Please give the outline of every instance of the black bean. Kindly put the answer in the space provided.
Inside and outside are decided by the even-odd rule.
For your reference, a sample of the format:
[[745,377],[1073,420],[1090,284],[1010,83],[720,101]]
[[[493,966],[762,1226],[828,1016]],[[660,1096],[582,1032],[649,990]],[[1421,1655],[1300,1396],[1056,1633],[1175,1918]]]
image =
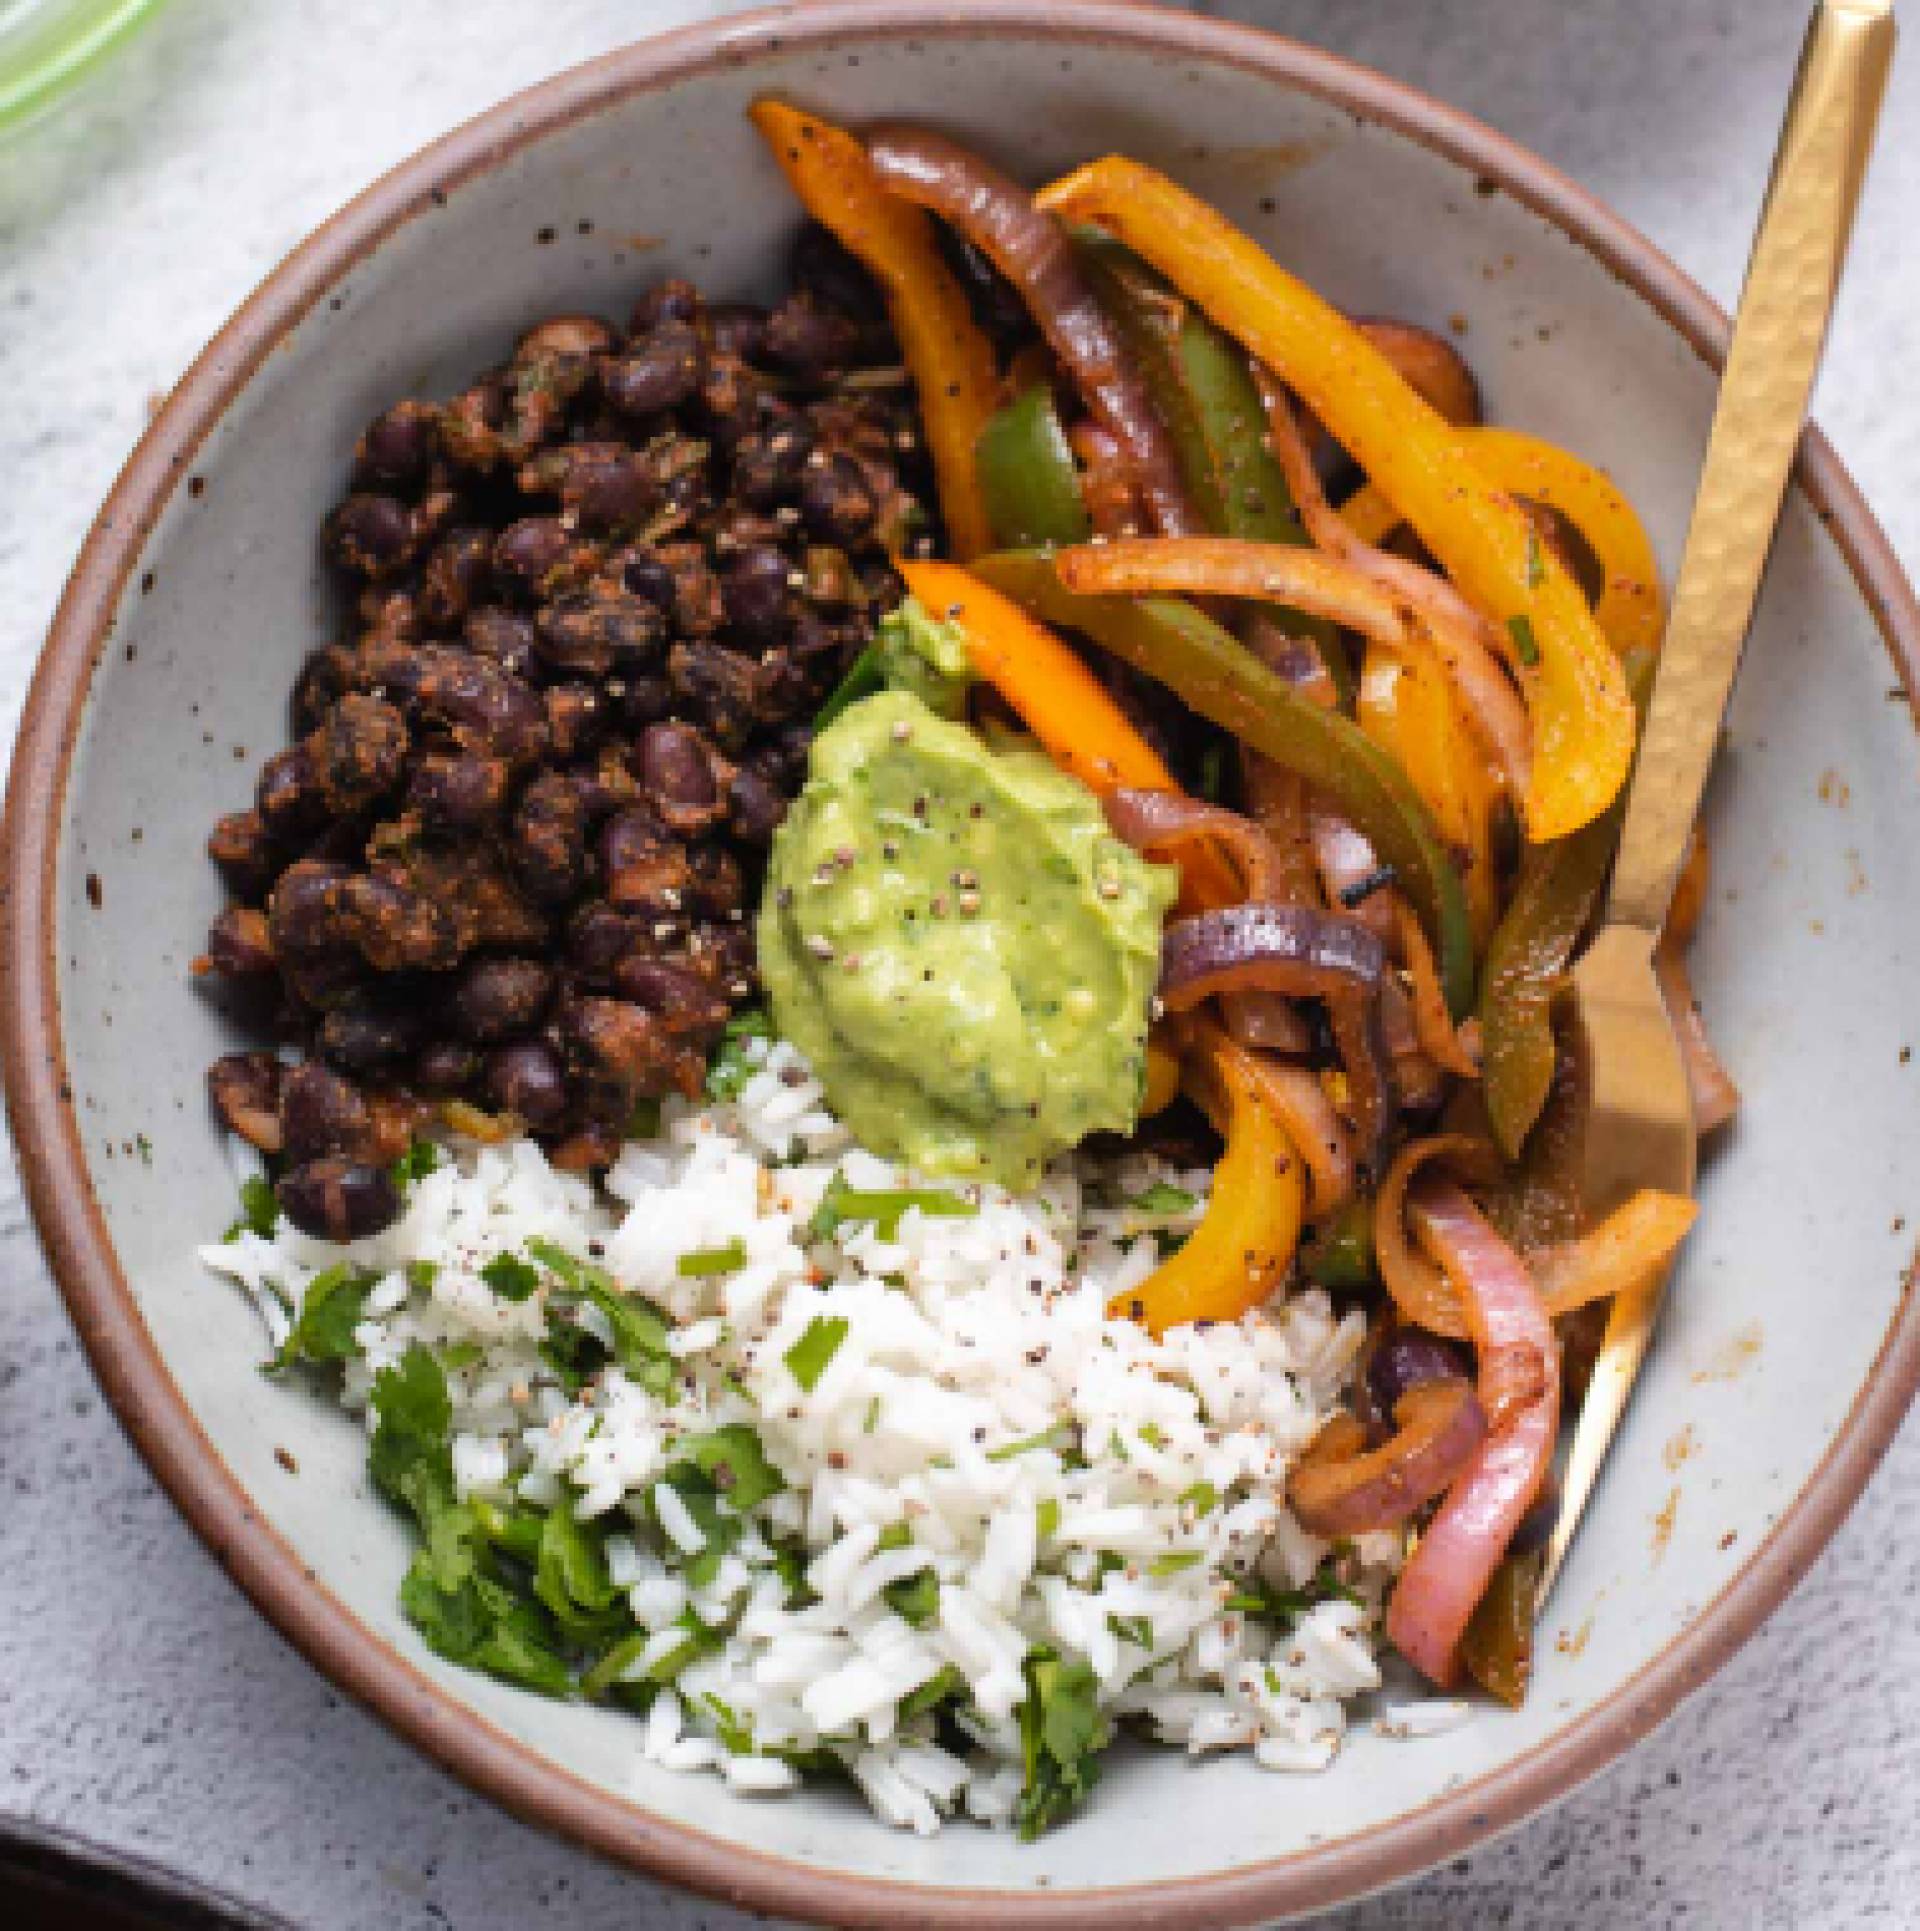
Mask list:
[[317,960],[355,946],[355,926],[343,895],[349,874],[342,866],[303,860],[287,868],[274,887],[268,907],[272,946],[280,961]]
[[553,977],[548,967],[533,959],[488,957],[469,961],[455,981],[448,1010],[455,1029],[466,1039],[481,1045],[497,1044],[532,1029],[538,1022],[552,993]]
[[413,769],[407,793],[408,804],[428,826],[438,830],[470,831],[492,823],[504,809],[509,791],[509,768],[505,761],[467,754],[432,753],[420,759]]
[[599,1117],[625,1118],[639,1097],[662,1097],[686,1081],[686,1056],[658,1015],[624,1000],[589,997],[569,1001],[558,1022],[571,1059],[585,1084],[588,1108]]
[[709,841],[694,846],[688,854],[689,881],[684,896],[688,909],[695,914],[711,918],[721,918],[744,907],[746,895],[745,874],[739,858],[725,844]]
[[569,1106],[568,1082],[561,1061],[550,1047],[539,1041],[521,1041],[495,1049],[486,1059],[486,1093],[497,1108],[514,1113],[536,1131],[555,1129],[565,1117]]
[[786,417],[757,428],[741,438],[734,451],[732,481],[735,494],[752,509],[771,510],[792,500],[797,492],[807,457],[814,447],[813,432],[802,417]]
[[213,969],[228,977],[266,977],[276,970],[267,917],[258,910],[232,905],[216,916],[207,932],[206,957]]
[[515,359],[521,361],[537,355],[548,354],[572,357],[589,357],[608,354],[616,348],[618,339],[615,330],[600,318],[580,313],[549,318],[527,331],[516,344]]
[[798,505],[808,528],[820,540],[846,546],[859,542],[872,531],[878,512],[875,499],[862,466],[845,453],[838,452],[809,459],[803,472]]
[[722,601],[727,621],[742,640],[755,647],[775,641],[786,626],[793,594],[788,582],[792,566],[782,551],[761,544],[742,549],[731,561],[722,580]]
[[408,505],[389,495],[362,492],[349,496],[330,516],[324,533],[328,549],[337,564],[348,573],[370,579],[388,577],[411,561],[419,546],[415,517]]
[[480,1055],[463,1041],[439,1040],[422,1047],[414,1063],[413,1082],[422,1092],[439,1096],[454,1096],[468,1091],[479,1078],[483,1063]]
[[621,717],[629,727],[643,727],[668,715],[673,706],[673,695],[668,679],[664,676],[648,674],[623,678],[619,701]]
[[787,801],[783,792],[759,765],[748,761],[735,772],[728,791],[729,822],[736,836],[752,845],[763,845],[769,842],[786,815]]
[[708,337],[716,350],[753,363],[761,360],[765,349],[768,319],[767,309],[749,302],[734,301],[711,304],[707,311]]
[[563,763],[577,759],[603,740],[612,722],[612,707],[597,684],[572,682],[549,687],[543,698],[547,718],[550,755]]
[[676,593],[676,580],[673,570],[657,555],[645,549],[628,552],[621,564],[622,579],[626,588],[653,605],[664,614],[672,610]]
[[696,728],[681,722],[659,722],[646,727],[638,747],[638,779],[650,805],[669,829],[686,837],[709,830],[723,815],[726,808],[721,789],[722,776],[715,748]]
[[364,957],[379,972],[447,970],[459,960],[465,938],[455,908],[385,876],[364,874],[350,877],[341,888],[341,896],[349,909],[355,938]]
[[365,1155],[371,1131],[371,1115],[365,1098],[355,1085],[322,1061],[310,1060],[287,1071],[282,1082],[281,1115],[286,1151],[295,1162],[330,1154]]
[[374,419],[363,433],[356,451],[355,481],[358,487],[410,493],[425,481],[438,451],[438,411],[431,405],[415,401],[400,401]]
[[209,1067],[207,1077],[209,1097],[223,1125],[262,1151],[276,1154],[283,1146],[283,1133],[280,1115],[280,1090],[284,1070],[278,1058],[270,1052],[246,1052],[224,1055]]
[[696,329],[688,322],[667,320],[636,341],[626,354],[609,360],[601,372],[601,391],[614,409],[633,418],[649,419],[681,406],[698,391],[705,372],[706,350]]
[[223,815],[208,840],[208,853],[220,870],[229,891],[238,899],[253,900],[262,897],[272,882],[276,870],[273,842],[259,812],[252,810]]
[[413,1054],[424,1031],[425,1011],[421,1005],[390,997],[362,996],[325,1014],[318,1036],[318,1047],[327,1060],[349,1072],[367,1074],[389,1067]]
[[495,663],[510,675],[524,679],[533,667],[536,647],[536,634],[532,619],[498,605],[488,605],[468,614],[463,630],[463,640],[470,651]]
[[378,698],[354,692],[342,698],[303,743],[304,765],[328,814],[338,817],[350,816],[375,802],[399,782],[410,742],[405,720],[394,706]]
[[850,316],[820,303],[804,289],[786,298],[774,310],[766,326],[765,345],[768,358],[805,383],[823,384],[848,367],[859,349],[859,331]]
[[652,809],[635,808],[618,813],[603,826],[598,839],[598,852],[607,899],[617,909],[675,918],[681,912],[692,873],[685,844],[668,833]]
[[495,541],[492,559],[494,569],[501,580],[529,596],[538,595],[549,575],[558,568],[572,547],[572,536],[556,516],[525,517],[509,525]]
[[736,652],[709,643],[676,644],[669,656],[668,678],[675,699],[689,717],[701,724],[723,748],[731,751],[743,743],[760,716],[767,690],[768,675],[758,663]]
[[304,746],[294,746],[271,755],[262,765],[256,785],[255,808],[269,838],[283,841],[295,839],[319,826],[324,817],[324,805]]
[[560,772],[539,773],[526,787],[513,813],[510,850],[516,873],[526,891],[541,904],[559,904],[575,894],[588,875],[587,812],[576,787]]
[[567,936],[567,960],[574,973],[583,980],[598,984],[609,983],[621,958],[642,945],[646,928],[641,920],[621,912],[604,902],[595,900],[580,906],[569,921]]
[[809,221],[801,230],[794,245],[790,266],[793,279],[826,305],[858,319],[878,320],[883,315],[882,299],[874,281],[855,256],[819,223]]
[[667,625],[662,610],[645,598],[623,591],[576,594],[554,600],[540,609],[536,623],[542,657],[556,668],[604,677],[611,669],[636,670],[652,667],[664,653]]
[[693,323],[699,319],[703,306],[699,293],[691,283],[681,278],[668,278],[647,291],[636,304],[630,319],[630,331],[637,336],[648,334],[664,323]]
[[419,620],[427,631],[444,634],[458,633],[470,611],[487,597],[491,589],[491,555],[495,537],[490,530],[464,526],[450,531],[436,543],[423,565],[418,596]]
[[401,1205],[399,1190],[385,1168],[336,1157],[324,1157],[294,1168],[278,1181],[274,1190],[282,1211],[297,1229],[313,1238],[342,1243],[380,1233],[398,1217]]

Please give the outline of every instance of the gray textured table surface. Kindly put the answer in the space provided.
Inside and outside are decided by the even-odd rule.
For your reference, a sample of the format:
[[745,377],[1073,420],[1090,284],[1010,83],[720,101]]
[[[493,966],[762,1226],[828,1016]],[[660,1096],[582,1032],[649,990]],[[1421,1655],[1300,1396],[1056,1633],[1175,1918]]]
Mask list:
[[[0,1809],[126,1846],[314,1928],[733,1927],[747,1921],[620,1874],[509,1821],[422,1762],[312,1673],[249,1608],[172,1513],[99,1400],[52,1290],[8,1163],[0,1159]],[[393,160],[505,92],[638,33],[717,9],[691,0],[330,0],[178,0],[129,55],[29,144],[0,150],[0,725],[9,733],[72,551],[150,407],[227,311],[304,231]],[[1910,1428],[1826,1558],[1748,1650],[1655,1739],[1556,1813],[1416,1886],[1329,1920],[1343,1927],[1847,1926],[1920,1922],[1920,1616],[1920,1440]],[[1725,299],[1735,289],[1805,6],[1792,0],[1247,0],[1226,10],[1337,49],[1458,101],[1553,159],[1613,202]],[[1819,410],[1911,566],[1920,563],[1912,449],[1920,418],[1920,270],[1911,221],[1920,200],[1920,50],[1897,76]]]

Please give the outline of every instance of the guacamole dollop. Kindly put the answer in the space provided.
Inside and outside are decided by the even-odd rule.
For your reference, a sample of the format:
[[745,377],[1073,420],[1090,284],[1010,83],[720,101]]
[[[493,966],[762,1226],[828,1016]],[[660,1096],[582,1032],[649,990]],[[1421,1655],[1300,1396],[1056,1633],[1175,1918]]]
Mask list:
[[760,967],[775,1023],[811,1060],[837,1113],[868,1148],[932,1174],[1028,1184],[1046,1160],[1095,1131],[1130,1129],[1142,1098],[1150,1004],[1157,980],[1162,919],[1177,890],[1173,871],[1149,864],[1111,834],[1094,796],[1025,743],[990,745],[968,727],[941,718],[913,693],[895,689],[846,710],[813,743],[809,779],[775,839],[758,926]]
[[963,715],[972,675],[963,631],[950,620],[934,617],[917,598],[910,596],[880,620],[874,638],[882,676],[888,688],[912,692],[942,718],[957,719]]

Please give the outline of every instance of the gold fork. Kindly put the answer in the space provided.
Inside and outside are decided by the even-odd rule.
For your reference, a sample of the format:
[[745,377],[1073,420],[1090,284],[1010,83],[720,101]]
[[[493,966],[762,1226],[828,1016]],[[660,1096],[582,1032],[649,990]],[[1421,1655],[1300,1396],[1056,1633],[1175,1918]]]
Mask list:
[[[1752,249],[1600,930],[1572,973],[1574,1008],[1593,1078],[1582,1184],[1588,1212],[1602,1215],[1639,1187],[1691,1194],[1696,1176],[1696,1137],[1685,1065],[1653,971],[1653,951],[1668,914],[1777,522],[1837,288],[1893,47],[1891,0],[1822,0],[1810,23]],[[1665,1289],[1665,1269],[1616,1299],[1563,1471],[1561,1513],[1544,1562],[1538,1596],[1543,1604],[1562,1564],[1644,1358]]]

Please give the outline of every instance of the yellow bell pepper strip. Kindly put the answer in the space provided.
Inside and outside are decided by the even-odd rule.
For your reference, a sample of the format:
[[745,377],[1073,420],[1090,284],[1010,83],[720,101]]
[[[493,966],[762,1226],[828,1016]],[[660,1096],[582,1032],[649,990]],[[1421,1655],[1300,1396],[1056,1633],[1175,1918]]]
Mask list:
[[[1550,1011],[1577,941],[1589,923],[1617,843],[1622,806],[1618,802],[1601,817],[1564,840],[1527,849],[1508,905],[1485,950],[1479,1004],[1486,1106],[1494,1137],[1508,1160],[1516,1159],[1548,1096],[1557,1061]],[[1625,670],[1636,702],[1642,702],[1651,685],[1652,659],[1637,651]]]
[[1174,1043],[1158,1030],[1149,1034],[1146,1056],[1145,1082],[1140,1110],[1142,1118],[1151,1117],[1165,1110],[1179,1095],[1181,1079],[1181,1062]]
[[[1513,495],[1556,509],[1574,525],[1601,565],[1603,588],[1593,616],[1617,652],[1657,649],[1664,626],[1664,601],[1657,562],[1644,526],[1620,489],[1604,471],[1543,440],[1506,427],[1470,428],[1463,436],[1476,466],[1488,480]],[[1340,514],[1361,540],[1378,544],[1403,522],[1400,513],[1376,485],[1368,485],[1343,505]]]
[[[1022,608],[970,572],[950,563],[902,558],[895,563],[911,591],[929,611],[956,624],[965,636],[969,662],[978,676],[995,688],[1053,759],[1100,797],[1120,788],[1178,792],[1178,782],[1082,659]],[[1229,865],[1212,847],[1197,847],[1183,860],[1182,875],[1197,902],[1216,905],[1236,903],[1244,894]]]
[[1194,1234],[1141,1285],[1111,1302],[1109,1314],[1137,1319],[1155,1335],[1197,1321],[1234,1321],[1265,1301],[1285,1277],[1300,1236],[1305,1206],[1305,1171],[1264,1092],[1251,1056],[1214,1027],[1201,1027],[1185,1070],[1190,1088],[1223,1137],[1226,1149],[1215,1171],[1208,1209]]
[[1233,638],[1190,606],[1174,600],[1077,597],[1061,583],[1050,556],[1037,552],[1003,552],[978,560],[973,573],[1045,622],[1074,630],[1168,687],[1193,710],[1320,791],[1367,837],[1382,860],[1392,865],[1434,943],[1450,1012],[1462,1017],[1472,1000],[1473,938],[1461,882],[1421,800],[1399,767],[1351,722],[1296,693]]
[[975,443],[996,406],[997,373],[992,348],[975,323],[965,291],[939,255],[933,222],[926,214],[888,193],[874,173],[862,144],[845,130],[777,101],[763,98],[750,108],[750,116],[806,209],[863,263],[880,286],[918,401],[922,425],[932,459],[949,547],[964,559],[991,547],[994,539],[975,466]]
[[1399,763],[1430,812],[1436,828],[1460,864],[1476,941],[1484,940],[1497,914],[1498,884],[1491,827],[1498,789],[1436,661],[1431,656],[1380,642],[1368,643],[1356,696],[1355,720],[1370,739]]
[[1396,506],[1469,599],[1505,627],[1521,674],[1534,730],[1533,772],[1524,810],[1530,837],[1540,841],[1567,835],[1603,812],[1625,782],[1634,742],[1634,718],[1618,663],[1571,578],[1533,532],[1518,504],[1486,480],[1458,432],[1418,396],[1367,337],[1221,216],[1151,168],[1113,156],[1089,165],[1041,192],[1037,204],[1064,218],[1091,221],[1118,235],[1288,384]]

